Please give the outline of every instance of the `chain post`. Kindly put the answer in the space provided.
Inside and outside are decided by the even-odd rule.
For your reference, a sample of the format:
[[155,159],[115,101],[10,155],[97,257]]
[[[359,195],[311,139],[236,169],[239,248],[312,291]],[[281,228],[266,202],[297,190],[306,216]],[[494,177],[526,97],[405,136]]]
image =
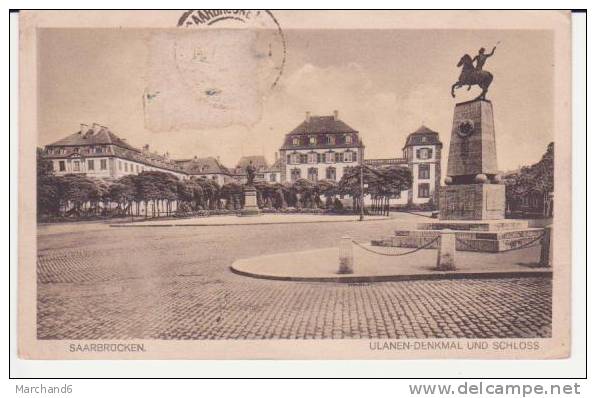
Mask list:
[[353,274],[353,264],[354,266],[352,240],[350,237],[342,237],[339,244],[339,267],[338,274]]

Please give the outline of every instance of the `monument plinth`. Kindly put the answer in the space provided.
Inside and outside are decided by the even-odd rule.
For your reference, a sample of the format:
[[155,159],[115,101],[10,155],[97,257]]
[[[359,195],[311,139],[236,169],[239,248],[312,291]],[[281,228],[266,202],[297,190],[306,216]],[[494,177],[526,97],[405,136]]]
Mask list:
[[243,216],[254,216],[261,215],[261,212],[257,204],[257,193],[255,187],[251,185],[247,185],[244,189],[244,207],[240,211],[238,215]]
[[491,102],[483,99],[478,99],[457,104],[455,106],[447,169],[446,186],[441,187],[439,191],[439,219],[444,220],[496,220],[503,219],[505,215],[505,186],[501,184],[498,176],[493,109]]

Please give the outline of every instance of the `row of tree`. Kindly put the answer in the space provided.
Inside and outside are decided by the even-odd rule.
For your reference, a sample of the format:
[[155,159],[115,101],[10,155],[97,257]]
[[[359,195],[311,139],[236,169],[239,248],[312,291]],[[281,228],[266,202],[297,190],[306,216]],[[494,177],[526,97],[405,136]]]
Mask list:
[[517,212],[541,214],[544,216],[552,216],[553,203],[552,202],[552,194],[554,190],[554,143],[551,142],[548,146],[540,161],[532,165],[522,167],[516,172],[505,177],[506,191],[506,198],[508,210],[512,212]]
[[[81,174],[54,175],[50,164],[38,155],[37,172],[37,189],[38,213],[39,217],[52,216],[73,217],[92,216],[133,215],[151,217],[204,210],[238,210],[244,206],[243,185],[232,180],[221,186],[212,180],[199,178],[181,180],[171,174],[157,171],[146,171],[136,175],[128,175],[114,181],[91,178]],[[358,166],[347,169],[340,181],[325,180],[313,181],[300,179],[292,183],[269,183],[265,181],[258,181],[254,184],[257,191],[257,205],[262,208],[284,209],[289,207],[298,208],[341,210],[343,206],[338,196],[352,196],[354,210],[359,211],[361,204],[361,185],[365,186],[364,195],[371,195],[373,202],[372,213],[388,213],[389,198],[410,187],[413,179],[408,168],[394,167],[377,170],[366,167],[362,170],[363,185],[360,180],[361,172]]]

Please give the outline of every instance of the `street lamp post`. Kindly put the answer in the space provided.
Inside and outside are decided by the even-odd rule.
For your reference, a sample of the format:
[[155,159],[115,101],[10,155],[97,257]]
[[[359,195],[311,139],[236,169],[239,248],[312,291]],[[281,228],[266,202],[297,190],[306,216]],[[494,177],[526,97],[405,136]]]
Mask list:
[[359,221],[363,221],[364,219],[364,190],[363,171],[364,165],[362,157],[361,156],[360,163],[361,163],[360,168],[360,187],[361,191],[360,200],[361,201],[360,206],[360,214]]

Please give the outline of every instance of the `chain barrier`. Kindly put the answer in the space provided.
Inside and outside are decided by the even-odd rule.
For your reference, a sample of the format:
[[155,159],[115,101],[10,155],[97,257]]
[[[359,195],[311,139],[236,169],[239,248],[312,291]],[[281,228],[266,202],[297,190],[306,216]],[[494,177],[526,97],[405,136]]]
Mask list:
[[[493,253],[494,254],[500,254],[512,251],[524,249],[531,247],[538,246],[542,244],[542,240],[546,234],[544,232],[536,238],[519,246],[510,248],[508,249]],[[465,247],[472,249],[476,252],[477,248],[467,243],[466,241],[456,237],[456,242],[460,243]],[[541,241],[537,244],[534,244],[539,241]]]
[[420,250],[425,249],[431,246],[436,242],[439,240],[440,236],[436,237],[438,238],[435,238],[429,242],[424,245],[413,250],[401,253],[394,253],[396,254],[378,252],[369,248],[354,240],[351,241],[357,246],[366,251],[376,254],[386,256],[402,256],[414,253]]

